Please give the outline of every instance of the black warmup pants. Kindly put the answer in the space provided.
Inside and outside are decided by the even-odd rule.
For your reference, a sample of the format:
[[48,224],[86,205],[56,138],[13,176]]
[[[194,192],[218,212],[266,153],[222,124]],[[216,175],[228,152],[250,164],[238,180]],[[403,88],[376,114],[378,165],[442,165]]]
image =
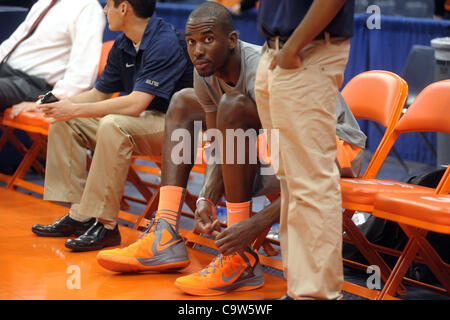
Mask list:
[[52,86],[48,84],[45,80],[37,77],[31,76],[19,70],[11,68],[7,63],[0,64],[0,113],[15,104],[25,101],[36,101],[39,95],[44,94],[52,89]]

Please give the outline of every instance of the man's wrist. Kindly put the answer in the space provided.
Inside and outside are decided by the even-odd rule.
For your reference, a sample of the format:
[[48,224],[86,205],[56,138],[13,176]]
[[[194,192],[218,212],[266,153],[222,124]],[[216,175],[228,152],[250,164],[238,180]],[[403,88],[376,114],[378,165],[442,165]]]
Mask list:
[[199,202],[204,201],[208,202],[208,203],[214,207],[217,205],[215,204],[209,199],[205,197],[199,197],[196,202],[196,206],[198,206]]

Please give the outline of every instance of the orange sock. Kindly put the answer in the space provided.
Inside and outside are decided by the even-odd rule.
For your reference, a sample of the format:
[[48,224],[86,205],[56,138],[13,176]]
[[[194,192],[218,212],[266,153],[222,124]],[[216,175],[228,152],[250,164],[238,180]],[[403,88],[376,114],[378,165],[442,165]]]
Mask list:
[[169,223],[174,229],[174,230],[178,231],[178,224],[181,211],[184,201],[185,192],[185,188],[180,187],[176,186],[164,186],[160,188],[160,197],[157,211],[155,215],[155,222],[159,219],[163,219]]
[[227,226],[229,227],[235,223],[239,222],[240,221],[245,220],[251,217],[251,201],[247,201],[247,202],[238,203],[234,203],[226,202],[227,212]]

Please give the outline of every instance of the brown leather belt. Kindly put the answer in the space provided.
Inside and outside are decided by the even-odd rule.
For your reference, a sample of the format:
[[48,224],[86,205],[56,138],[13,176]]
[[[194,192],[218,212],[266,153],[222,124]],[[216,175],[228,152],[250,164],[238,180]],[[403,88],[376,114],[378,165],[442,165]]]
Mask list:
[[[327,40],[327,36],[332,43],[346,40],[349,38],[341,37],[330,37],[329,34],[325,33],[321,33],[313,40]],[[276,46],[277,37],[271,37],[266,40],[267,46],[272,49],[277,49]],[[283,48],[284,44],[288,41],[289,37],[280,37],[282,36],[278,37],[278,43],[279,49]]]
[[[266,42],[269,48],[274,49],[276,49],[276,37],[274,37],[266,40]],[[279,37],[278,42],[279,40],[279,49],[281,49],[287,41],[288,39],[288,37]]]

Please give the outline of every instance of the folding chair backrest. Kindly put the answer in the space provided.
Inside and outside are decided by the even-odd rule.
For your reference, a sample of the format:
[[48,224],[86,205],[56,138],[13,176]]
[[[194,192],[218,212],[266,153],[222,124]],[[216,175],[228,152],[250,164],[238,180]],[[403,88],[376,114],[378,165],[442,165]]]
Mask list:
[[442,80],[429,85],[419,94],[407,110],[405,114],[400,118],[391,135],[388,136],[385,143],[381,148],[379,156],[380,162],[384,160],[400,134],[408,132],[433,132],[450,133],[450,114],[449,110],[450,102],[450,80]]
[[450,133],[450,80],[442,80],[429,85],[420,93],[404,115],[399,121],[394,130],[400,134],[406,132],[435,132]]
[[408,94],[408,86],[405,80],[396,74],[388,71],[374,70],[361,73],[350,80],[342,90],[342,94],[356,119],[361,119],[375,121],[384,126],[386,130],[369,164],[362,177],[365,178],[374,178],[382,164],[378,155],[388,136],[392,134],[394,128],[399,119]]

